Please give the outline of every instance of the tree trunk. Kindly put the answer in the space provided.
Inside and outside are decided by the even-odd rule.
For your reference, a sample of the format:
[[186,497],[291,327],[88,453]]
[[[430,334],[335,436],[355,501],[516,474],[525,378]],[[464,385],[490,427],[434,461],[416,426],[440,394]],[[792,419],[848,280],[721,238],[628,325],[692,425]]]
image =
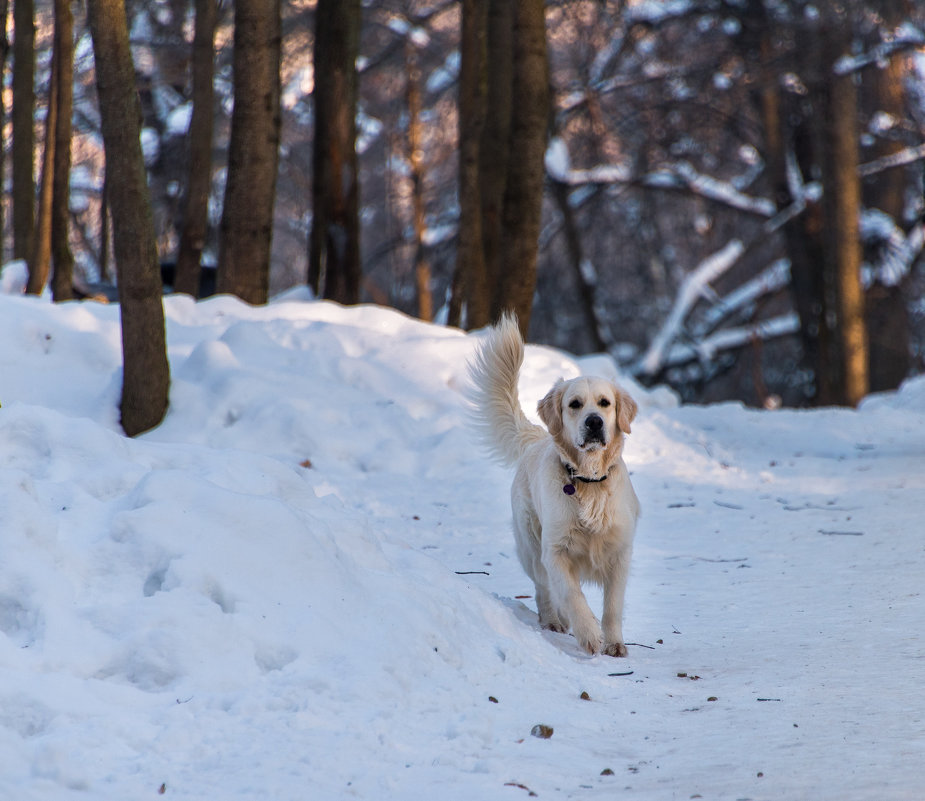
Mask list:
[[[0,75],[5,77],[10,46],[7,27],[7,20],[9,9],[9,0],[0,0]],[[0,265],[5,261],[3,250],[2,233],[5,229],[4,204],[0,201]],[[5,158],[5,147],[0,147],[0,187],[5,187],[6,183]],[[6,110],[5,103],[0,103],[0,132],[6,129]]]
[[40,295],[46,286],[50,270],[51,248],[51,216],[54,160],[56,136],[57,98],[59,75],[57,63],[57,53],[53,52],[50,70],[51,74],[48,93],[41,174],[39,188],[38,206],[32,246],[29,259],[29,272],[26,290],[28,294]]
[[313,148],[312,225],[309,241],[309,265],[308,282],[317,296],[348,304],[359,302],[361,275],[359,241],[359,189],[356,144],[356,114],[358,98],[358,78],[356,66],[359,44],[360,0],[318,0],[314,48],[315,82],[315,132]]
[[497,296],[504,269],[503,260],[505,190],[507,185],[511,153],[514,79],[514,38],[515,0],[489,0],[487,26],[487,107],[479,149],[479,168],[482,239],[484,266],[484,285],[479,279],[472,285],[469,300],[469,328],[485,326],[498,316]]
[[512,310],[517,314],[522,335],[526,337],[531,313],[536,282],[536,265],[543,195],[544,171],[549,95],[545,31],[545,6],[542,0],[516,0],[514,17],[513,96],[517,101],[513,106],[511,126],[510,157],[504,200],[502,254],[503,269],[493,304],[493,317],[497,318],[503,311]]
[[52,291],[55,302],[73,299],[73,269],[74,261],[69,242],[71,148],[72,131],[74,42],[73,37],[73,16],[69,0],[55,0],[55,63],[57,71],[57,109],[55,131],[53,182],[53,193],[51,213],[51,245],[53,269]]
[[121,426],[130,437],[160,424],[167,409],[170,378],[166,350],[165,328],[154,226],[140,140],[140,108],[134,83],[134,68],[130,51],[124,3],[120,0],[87,0],[88,19],[93,42],[100,113],[112,214],[114,242],[122,327],[123,379],[121,406]]
[[[869,341],[869,368],[870,390],[874,392],[896,389],[911,371],[910,324],[905,282],[889,285],[876,279],[865,294],[866,319]],[[896,54],[884,65],[876,63],[863,71],[861,91],[866,119],[870,119],[878,112],[884,112],[897,121],[905,116],[905,94],[903,85],[907,61],[903,55]],[[906,189],[909,182],[908,169],[894,168],[878,175],[864,184],[862,188],[865,207],[878,209],[891,216],[898,227],[903,228]],[[882,0],[882,15],[885,27],[896,29],[908,15],[908,3],[903,0]],[[904,142],[892,132],[878,136],[869,160],[886,157],[903,149]]]
[[280,101],[281,14],[280,0],[237,0],[235,7],[234,50],[233,58],[234,97],[228,158],[228,170],[220,235],[217,289],[220,293],[232,293],[251,304],[262,304],[268,300],[272,232],[281,120]]
[[[857,97],[853,75],[832,75],[824,124],[827,143],[823,157],[824,207],[826,217],[827,249],[832,260],[837,318],[837,338],[840,369],[839,402],[854,406],[868,393],[868,356],[863,294],[860,276],[862,255],[859,228],[861,206],[858,170]],[[829,63],[834,64],[837,57],[845,54],[848,49],[838,49]]]
[[408,43],[406,62],[408,121],[409,129],[408,144],[412,183],[413,224],[415,243],[415,274],[418,303],[418,318],[428,322],[433,320],[433,301],[431,289],[431,271],[424,252],[424,240],[426,233],[426,220],[424,190],[425,169],[421,126],[421,71],[413,44]]
[[34,0],[14,0],[14,9],[12,140],[12,189],[14,258],[28,260],[31,256],[34,234],[35,185],[33,164],[34,142],[34,81],[35,63],[34,40]]
[[485,124],[487,83],[486,69],[487,25],[487,4],[481,0],[463,0],[460,51],[458,146],[459,171],[458,186],[459,217],[456,260],[450,307],[449,324],[457,326],[463,325],[463,306],[466,305],[468,320],[478,319],[482,325],[487,322],[490,299],[483,252],[482,214],[479,179],[480,141]]
[[175,291],[198,297],[200,287],[201,259],[208,232],[208,202],[211,188],[212,170],[213,109],[214,87],[213,71],[214,39],[218,8],[216,0],[195,0],[195,29],[192,59],[192,96],[193,110],[189,128],[188,179],[176,269]]

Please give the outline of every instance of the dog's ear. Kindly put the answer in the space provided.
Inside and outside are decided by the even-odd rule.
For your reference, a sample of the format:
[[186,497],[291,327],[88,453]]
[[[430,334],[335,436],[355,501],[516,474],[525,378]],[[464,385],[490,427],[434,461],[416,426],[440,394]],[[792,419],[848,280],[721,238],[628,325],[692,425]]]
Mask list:
[[565,383],[561,377],[538,404],[537,410],[540,417],[550,434],[555,437],[560,434],[563,426],[562,422],[561,401]]
[[631,433],[631,423],[635,418],[638,410],[638,406],[634,400],[628,393],[615,386],[615,391],[618,409],[617,412],[617,422],[621,431],[627,434]]

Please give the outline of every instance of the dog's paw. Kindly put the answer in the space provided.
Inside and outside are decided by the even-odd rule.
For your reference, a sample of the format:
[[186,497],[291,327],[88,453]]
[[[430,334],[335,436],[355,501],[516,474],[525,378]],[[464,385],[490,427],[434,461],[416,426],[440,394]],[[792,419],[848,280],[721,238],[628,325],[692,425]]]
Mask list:
[[606,644],[603,652],[607,655],[613,657],[626,657],[628,653],[627,649],[624,643],[620,642],[612,642]]
[[540,624],[543,629],[558,633],[563,633],[567,632],[568,628],[559,618],[555,616],[546,617],[540,616]]
[[592,621],[572,627],[572,632],[579,644],[584,650],[593,655],[601,652],[602,640],[602,635],[601,630],[597,622],[592,620]]

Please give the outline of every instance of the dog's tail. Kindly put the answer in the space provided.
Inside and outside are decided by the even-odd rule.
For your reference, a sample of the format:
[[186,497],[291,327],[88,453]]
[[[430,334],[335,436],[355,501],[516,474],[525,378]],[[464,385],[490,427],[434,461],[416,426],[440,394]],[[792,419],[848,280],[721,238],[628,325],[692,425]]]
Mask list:
[[528,445],[546,436],[545,430],[527,419],[520,404],[518,390],[518,377],[524,357],[524,344],[514,314],[505,314],[496,326],[490,329],[487,340],[481,345],[473,362],[469,364],[470,386],[467,396],[473,405],[473,423],[483,445],[495,459],[510,467],[518,462]]

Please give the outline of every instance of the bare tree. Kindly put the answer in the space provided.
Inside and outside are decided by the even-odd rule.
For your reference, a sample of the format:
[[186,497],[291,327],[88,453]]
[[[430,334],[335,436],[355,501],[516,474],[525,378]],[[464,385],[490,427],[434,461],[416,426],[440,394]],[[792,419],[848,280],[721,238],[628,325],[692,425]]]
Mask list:
[[318,0],[314,46],[315,83],[315,131],[313,147],[312,224],[309,242],[309,284],[318,296],[344,303],[358,303],[361,277],[359,229],[359,184],[356,145],[356,114],[358,99],[358,79],[356,66],[359,44],[360,0]]
[[195,0],[195,28],[192,59],[192,98],[193,108],[189,130],[188,173],[183,219],[176,268],[175,290],[197,297],[199,293],[202,254],[208,230],[208,203],[211,186],[212,158],[214,78],[213,74],[214,40],[218,8],[216,0]]
[[281,123],[280,100],[281,0],[238,0],[235,6],[233,67],[234,79],[234,100],[228,156],[228,170],[220,232],[217,290],[233,294],[254,305],[268,300],[270,257]]
[[74,48],[73,15],[69,0],[55,0],[54,58],[56,91],[56,105],[52,202],[50,220],[50,243],[53,267],[52,282],[52,293],[55,301],[70,300],[73,296],[73,272],[74,260],[69,240],[71,151],[73,95],[73,68]]
[[120,0],[88,0],[88,19],[93,43],[101,124],[106,158],[122,328],[123,382],[120,408],[122,427],[130,437],[160,424],[167,409],[170,382],[160,278],[153,220],[140,140],[140,107],[134,83],[135,75],[130,49],[124,3]]
[[[0,74],[5,76],[10,47],[7,28],[7,20],[9,9],[9,0],[0,0]],[[5,186],[5,148],[0,148],[0,187]],[[4,103],[0,103],[0,130],[4,130],[6,121],[6,109]],[[0,235],[4,230],[4,206],[0,202]],[[0,263],[3,259],[2,245],[0,245]]]
[[33,0],[14,0],[13,83],[12,132],[13,136],[12,155],[12,182],[14,258],[29,259],[33,245],[35,189],[33,162],[34,140],[34,89],[35,55],[34,5]]
[[493,305],[493,317],[499,317],[502,312],[513,309],[517,314],[522,334],[526,336],[533,305],[544,182],[544,159],[549,115],[548,80],[545,22],[545,4],[540,0],[515,0],[512,97],[517,99],[513,104],[510,137],[510,157],[504,198],[502,254],[502,270]]
[[41,294],[44,290],[50,271],[51,247],[51,215],[56,123],[58,107],[57,100],[59,75],[57,65],[57,54],[53,53],[46,112],[42,165],[39,186],[38,204],[32,243],[28,262],[29,274],[26,290],[29,294]]
[[536,0],[493,0],[485,7],[477,3],[463,6],[463,45],[460,87],[460,249],[457,261],[457,288],[464,293],[467,311],[466,324],[471,328],[483,326],[507,310],[516,311],[524,336],[528,327],[533,304],[544,177],[544,159],[549,106],[544,5]]

